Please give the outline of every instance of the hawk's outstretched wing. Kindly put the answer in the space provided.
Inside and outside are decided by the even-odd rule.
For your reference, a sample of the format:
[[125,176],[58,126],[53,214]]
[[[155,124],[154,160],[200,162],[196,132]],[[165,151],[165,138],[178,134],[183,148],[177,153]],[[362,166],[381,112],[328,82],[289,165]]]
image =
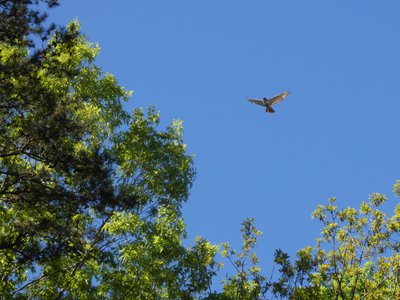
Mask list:
[[281,101],[286,98],[289,94],[290,92],[288,91],[286,91],[282,93],[269,99],[270,104],[273,105]]
[[261,106],[265,106],[264,101],[259,99],[248,99],[248,101],[254,104],[260,105]]

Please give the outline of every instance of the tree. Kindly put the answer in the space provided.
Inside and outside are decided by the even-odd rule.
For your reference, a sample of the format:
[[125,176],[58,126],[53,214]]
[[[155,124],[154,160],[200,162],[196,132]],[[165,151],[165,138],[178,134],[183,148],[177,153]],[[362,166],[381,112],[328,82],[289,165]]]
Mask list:
[[[73,21],[65,28],[45,27],[46,14],[37,9],[38,1],[5,1],[0,2],[1,28],[0,57],[0,294],[7,298],[28,297],[47,299],[67,298],[86,299],[119,298],[123,296],[160,298],[181,297],[189,298],[202,293],[208,288],[214,271],[216,247],[199,238],[194,246],[186,248],[181,245],[185,233],[180,211],[182,202],[186,201],[195,174],[191,157],[186,154],[181,121],[175,121],[164,130],[158,129],[159,113],[152,107],[146,113],[136,108],[131,116],[122,109],[122,101],[126,101],[131,93],[120,87],[113,76],[104,72],[93,63],[100,48],[88,42],[79,29],[79,22]],[[51,7],[59,3],[51,0],[43,2]]]
[[[289,255],[279,249],[275,255],[275,261],[280,267],[280,278],[273,285],[274,294],[292,299],[400,299],[400,245],[399,241],[400,225],[400,204],[396,206],[393,217],[389,217],[379,208],[386,202],[386,196],[379,194],[372,194],[368,202],[363,202],[357,210],[351,207],[340,209],[335,205],[335,198],[330,199],[328,205],[320,205],[311,215],[323,223],[322,238],[318,239],[315,247],[307,247],[300,250],[294,263],[290,262]],[[400,182],[397,182],[394,187],[395,195],[400,196]]]
[[270,288],[270,283],[265,276],[260,274],[261,268],[258,266],[259,260],[255,252],[253,251],[256,246],[258,236],[262,234],[254,225],[254,219],[250,218],[242,222],[242,227],[241,229],[243,241],[241,251],[239,252],[231,248],[229,244],[225,242],[222,245],[223,249],[221,253],[223,257],[227,258],[230,263],[235,267],[236,274],[230,276],[225,280],[223,288],[223,296],[229,299],[259,299],[266,296],[267,293]]
[[[312,217],[322,222],[322,238],[318,238],[315,247],[305,247],[297,252],[297,257],[293,263],[289,255],[280,249],[276,250],[274,262],[278,269],[278,274],[262,275],[257,256],[254,250],[261,232],[254,227],[254,219],[249,219],[242,223],[242,232],[243,244],[240,252],[232,249],[228,243],[223,243],[221,254],[235,267],[235,274],[228,276],[224,283],[222,292],[210,294],[210,299],[334,299],[400,299],[400,203],[395,209],[393,216],[389,217],[379,208],[387,201],[385,196],[377,193],[371,195],[369,201],[361,204],[358,210],[351,207],[340,209],[335,205],[336,199],[332,197],[327,205],[321,205],[313,212]],[[394,186],[394,192],[396,196],[400,196],[400,180]]]

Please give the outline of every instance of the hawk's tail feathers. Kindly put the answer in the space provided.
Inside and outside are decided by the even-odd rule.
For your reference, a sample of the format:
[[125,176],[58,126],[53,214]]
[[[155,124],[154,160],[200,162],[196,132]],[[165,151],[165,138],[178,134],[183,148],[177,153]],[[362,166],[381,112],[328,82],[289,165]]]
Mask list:
[[272,113],[276,112],[272,109],[272,107],[268,105],[267,107],[266,105],[266,112]]

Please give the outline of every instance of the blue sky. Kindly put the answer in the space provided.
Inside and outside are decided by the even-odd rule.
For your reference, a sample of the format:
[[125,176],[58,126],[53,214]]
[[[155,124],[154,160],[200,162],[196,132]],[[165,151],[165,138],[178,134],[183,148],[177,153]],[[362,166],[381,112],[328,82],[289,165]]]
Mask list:
[[[246,217],[255,217],[257,228],[264,232],[257,249],[264,268],[269,269],[274,249],[281,248],[294,255],[295,251],[307,245],[312,245],[320,230],[318,222],[310,220],[310,214],[318,204],[325,203],[329,197],[336,196],[340,205],[357,207],[373,192],[384,192],[390,199],[387,208],[389,213],[398,201],[392,194],[392,185],[399,176],[399,123],[400,101],[398,91],[400,77],[399,0],[375,1],[322,1],[318,0],[290,1],[210,1],[123,1],[65,0],[51,14],[51,20],[64,24],[77,17],[90,41],[98,43],[102,49],[97,63],[105,70],[115,75],[120,84],[135,92],[126,108],[154,106],[160,111],[163,127],[175,119],[183,119],[188,152],[195,155],[195,164],[198,174],[188,202],[183,209],[190,240],[199,234],[215,243],[228,241],[238,248],[240,244],[240,224]],[[266,114],[262,108],[247,102],[246,97],[269,97],[290,88],[291,95],[275,107],[276,114]]]

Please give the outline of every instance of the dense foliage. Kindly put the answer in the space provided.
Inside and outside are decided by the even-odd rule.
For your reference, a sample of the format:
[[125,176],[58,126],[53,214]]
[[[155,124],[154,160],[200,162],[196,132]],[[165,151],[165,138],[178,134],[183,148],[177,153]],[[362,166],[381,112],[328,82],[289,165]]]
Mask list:
[[[379,208],[386,202],[386,196],[379,194],[372,194],[368,202],[363,202],[357,210],[351,207],[340,209],[335,205],[335,198],[330,199],[328,205],[320,205],[313,213],[313,218],[318,219],[323,225],[321,235],[315,247],[307,247],[299,251],[295,262],[291,263],[287,254],[282,251],[278,250],[275,256],[275,261],[280,267],[280,279],[272,285],[275,294],[292,299],[400,299],[400,203],[395,209],[393,216],[389,217]],[[395,194],[399,195],[398,184],[395,184]]]
[[[103,72],[93,62],[100,48],[89,43],[81,33],[77,22],[70,23],[67,28],[44,27],[45,15],[35,10],[39,1],[0,1],[1,31],[0,51],[0,248],[0,295],[28,295],[49,299],[67,297],[87,299],[125,295],[142,297],[167,294],[194,293],[205,289],[215,247],[200,239],[189,249],[182,247],[181,241],[185,234],[180,214],[181,203],[186,200],[194,177],[192,158],[185,154],[181,122],[175,121],[165,130],[158,130],[159,114],[152,107],[146,113],[136,108],[131,116],[122,109],[122,102],[128,99],[130,93],[119,86],[113,76]],[[52,7],[56,1],[46,1]]]

